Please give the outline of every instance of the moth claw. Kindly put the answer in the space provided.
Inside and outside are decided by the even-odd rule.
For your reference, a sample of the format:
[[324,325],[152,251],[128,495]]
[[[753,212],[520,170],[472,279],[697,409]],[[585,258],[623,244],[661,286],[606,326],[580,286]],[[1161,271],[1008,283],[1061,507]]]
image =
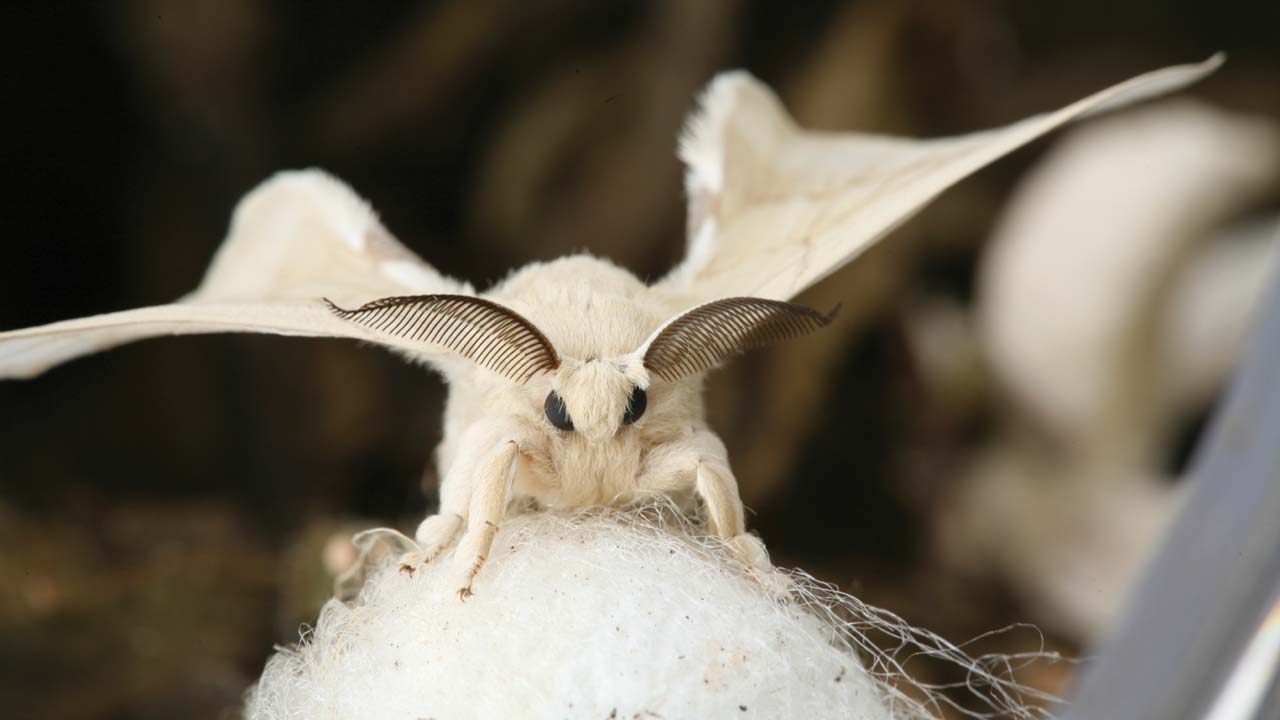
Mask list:
[[461,587],[457,592],[460,602],[465,602],[467,598],[472,596],[474,594],[470,586]]
[[400,563],[399,572],[413,577],[418,569],[430,563],[434,556],[426,553],[418,552],[411,552],[401,556]]
[[781,603],[788,604],[793,598],[791,590],[794,584],[790,576],[776,568],[769,559],[767,551],[760,539],[752,535],[744,533],[728,540],[730,554],[746,571],[750,576]]

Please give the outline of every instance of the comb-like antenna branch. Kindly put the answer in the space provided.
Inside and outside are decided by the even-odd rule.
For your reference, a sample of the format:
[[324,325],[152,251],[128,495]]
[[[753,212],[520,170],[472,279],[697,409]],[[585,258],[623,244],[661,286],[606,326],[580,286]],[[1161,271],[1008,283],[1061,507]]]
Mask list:
[[714,301],[697,306],[678,316],[659,329],[646,345],[643,355],[644,366],[652,373],[669,381],[711,369],[731,355],[789,338],[809,333],[829,324],[839,310],[839,304],[826,314],[802,305],[754,297],[733,297]]
[[503,375],[521,384],[537,373],[555,370],[560,364],[559,354],[545,335],[519,314],[501,305],[478,297],[463,295],[415,295],[380,298],[353,309],[344,309],[325,299],[330,309],[339,317],[378,332],[404,339],[443,347],[485,368]]

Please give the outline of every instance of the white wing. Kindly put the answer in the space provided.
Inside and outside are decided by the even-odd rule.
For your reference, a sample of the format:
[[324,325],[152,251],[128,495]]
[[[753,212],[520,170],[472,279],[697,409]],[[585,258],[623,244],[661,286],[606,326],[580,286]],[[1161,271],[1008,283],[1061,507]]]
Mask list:
[[1200,64],[1168,68],[1137,77],[1048,114],[1035,116],[1005,127],[951,138],[919,140],[850,133],[821,133],[798,129],[773,93],[745,72],[726,73],[713,80],[681,141],[680,154],[686,165],[686,188],[689,198],[689,238],[686,259],[654,288],[678,306],[688,306],[719,297],[750,296],[786,300],[829,275],[914,214],[952,184],[1002,156],[1073,119],[1180,88],[1214,71],[1223,60],[1218,55]]
[[469,286],[443,276],[396,241],[380,224],[371,208],[340,181],[318,170],[281,172],[254,189],[236,206],[229,234],[197,290],[173,304],[142,308],[0,333],[0,378],[30,377],[64,361],[140,339],[162,335],[232,332],[249,332],[300,336],[357,338],[421,354],[432,348],[367,329],[336,317],[320,299],[325,296],[340,305],[357,305],[384,296],[434,293],[475,294]]

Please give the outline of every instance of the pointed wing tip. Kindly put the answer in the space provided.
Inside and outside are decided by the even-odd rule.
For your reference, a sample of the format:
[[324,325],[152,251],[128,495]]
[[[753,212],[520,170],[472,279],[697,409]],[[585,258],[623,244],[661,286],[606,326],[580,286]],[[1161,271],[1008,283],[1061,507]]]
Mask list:
[[41,347],[42,339],[38,337],[27,337],[10,335],[24,332],[20,330],[0,334],[0,383],[7,381],[18,382],[32,380],[61,365],[87,353],[79,352],[60,352],[58,348]]
[[24,381],[33,379],[41,375],[48,369],[47,367],[18,369],[4,367],[0,361],[0,383],[7,381]]
[[1219,51],[1201,61],[1182,64],[1168,67],[1148,74],[1154,74],[1158,73],[1174,75],[1188,78],[1187,82],[1193,82],[1209,75],[1216,71],[1224,65],[1227,59],[1226,51]]
[[44,325],[0,332],[0,382],[9,381],[24,381],[34,379],[55,367],[78,356],[80,352],[64,355],[57,352],[42,351],[42,338],[32,336],[32,331],[39,331]]
[[1082,119],[1179,90],[1201,80],[1219,69],[1226,62],[1226,53],[1221,51],[1200,62],[1171,66],[1149,72],[1109,88],[1079,102],[1093,104],[1075,118]]

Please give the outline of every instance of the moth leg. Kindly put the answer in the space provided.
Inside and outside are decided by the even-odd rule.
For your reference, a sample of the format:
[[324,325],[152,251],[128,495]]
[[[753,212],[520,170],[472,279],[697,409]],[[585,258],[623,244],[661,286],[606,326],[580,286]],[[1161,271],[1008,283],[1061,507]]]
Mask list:
[[463,515],[456,511],[447,509],[447,504],[442,501],[440,512],[429,516],[420,523],[415,534],[415,539],[419,550],[402,555],[400,570],[411,575],[419,566],[427,564],[434,560],[448,548],[457,536],[464,520]]
[[438,512],[425,518],[419,525],[415,533],[416,550],[402,556],[400,570],[412,575],[418,567],[430,563],[441,555],[456,539],[465,520],[470,496],[470,478],[464,467],[454,467],[446,474],[440,485],[440,507]]
[[726,543],[735,557],[749,567],[760,570],[772,570],[767,551],[759,538],[745,532],[745,511],[738,492],[736,480],[726,464],[704,460],[697,464],[695,472],[695,491],[702,500],[705,506],[709,530]]
[[731,556],[743,565],[760,584],[783,601],[790,598],[791,579],[771,565],[766,547],[759,538],[745,532],[745,512],[723,443],[709,430],[701,427],[682,439],[659,446],[645,458],[637,483],[641,490],[660,493],[678,493],[689,489],[690,485],[703,503],[709,531],[723,541]]
[[424,519],[417,529],[415,537],[427,562],[436,558],[452,543],[461,529],[464,518],[462,512],[446,509],[442,502],[441,511]]
[[506,441],[472,470],[470,501],[467,510],[467,527],[453,559],[452,576],[460,599],[464,600],[472,594],[471,583],[487,558],[509,500],[518,462],[518,447],[515,441]]
[[750,573],[763,587],[783,601],[789,601],[792,582],[789,576],[775,568],[771,563],[766,547],[760,538],[745,531],[744,508],[739,496],[737,484],[726,463],[704,461],[698,463],[696,470],[695,491],[704,501],[710,531],[725,542],[732,556],[746,567]]
[[709,531],[725,542],[734,557],[753,570],[773,571],[767,552],[759,538],[746,533],[744,511],[736,481],[729,466],[726,449],[714,433],[702,427],[680,440],[663,445],[651,452],[645,460],[638,483],[644,490],[666,493],[677,492],[688,488],[691,480],[695,491],[704,504]]

